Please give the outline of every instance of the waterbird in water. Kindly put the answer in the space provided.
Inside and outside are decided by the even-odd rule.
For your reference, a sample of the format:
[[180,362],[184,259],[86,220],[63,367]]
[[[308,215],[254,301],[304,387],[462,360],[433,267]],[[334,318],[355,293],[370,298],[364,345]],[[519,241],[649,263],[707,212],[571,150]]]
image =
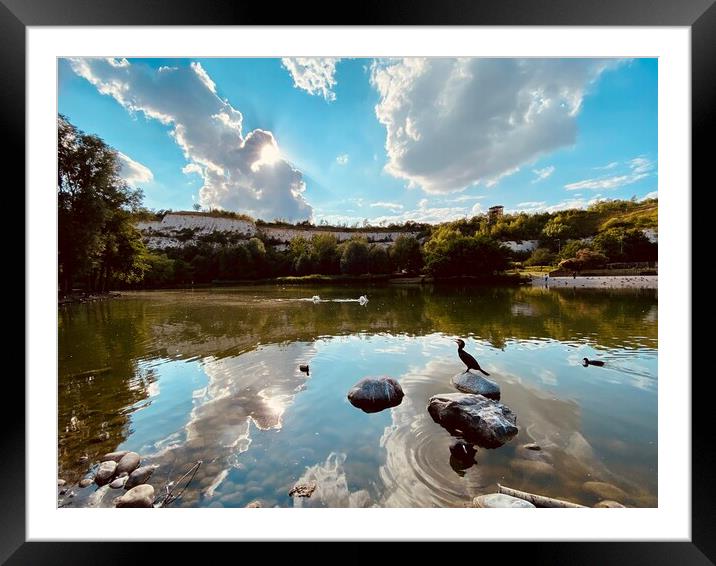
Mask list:
[[299,365],[299,371],[306,373],[308,376],[309,374],[309,365],[307,364],[303,364]]
[[321,298],[319,297],[321,296],[315,295],[312,297],[312,301],[315,302],[320,302]]
[[604,361],[596,360],[589,360],[589,359],[585,357],[582,364],[585,368],[586,367],[590,365],[599,366],[599,367],[604,366]]
[[458,344],[458,354],[461,360],[465,363],[467,367],[467,371],[474,369],[479,371],[487,376],[491,375],[489,373],[482,369],[476,360],[473,356],[464,351],[465,343],[462,339],[454,339],[452,340]]
[[361,305],[365,305],[368,301],[368,299],[366,295],[361,295],[358,301]]

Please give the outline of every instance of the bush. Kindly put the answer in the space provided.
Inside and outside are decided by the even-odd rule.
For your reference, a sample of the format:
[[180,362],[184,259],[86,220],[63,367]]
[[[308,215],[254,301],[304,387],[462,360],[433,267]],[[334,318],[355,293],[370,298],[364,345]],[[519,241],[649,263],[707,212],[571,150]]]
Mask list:
[[561,269],[573,271],[579,271],[585,269],[592,269],[602,267],[607,263],[608,259],[606,256],[600,253],[585,248],[579,250],[575,257],[564,260],[559,263],[559,268]]
[[383,274],[390,273],[391,269],[391,262],[387,251],[383,247],[376,245],[372,245],[369,250],[368,266],[370,274]]
[[540,248],[535,249],[531,256],[524,262],[524,265],[529,266],[546,266],[553,265],[556,259],[556,255],[547,248],[540,247]]
[[408,272],[417,272],[423,267],[423,256],[420,244],[414,236],[400,235],[396,239],[390,250],[390,255],[392,262],[398,270],[405,270]]

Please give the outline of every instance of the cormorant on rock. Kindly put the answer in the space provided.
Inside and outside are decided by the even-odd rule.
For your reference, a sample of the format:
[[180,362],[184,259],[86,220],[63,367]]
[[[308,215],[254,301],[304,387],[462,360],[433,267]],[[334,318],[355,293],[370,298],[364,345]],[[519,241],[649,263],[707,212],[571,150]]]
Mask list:
[[480,372],[486,376],[490,375],[489,373],[482,369],[476,360],[473,356],[464,351],[465,343],[462,339],[453,339],[458,345],[458,354],[460,358],[467,366],[467,370],[474,369]]
[[582,364],[585,368],[586,367],[590,365],[599,366],[599,367],[604,366],[605,362],[604,361],[596,360],[589,360],[589,359],[585,357]]

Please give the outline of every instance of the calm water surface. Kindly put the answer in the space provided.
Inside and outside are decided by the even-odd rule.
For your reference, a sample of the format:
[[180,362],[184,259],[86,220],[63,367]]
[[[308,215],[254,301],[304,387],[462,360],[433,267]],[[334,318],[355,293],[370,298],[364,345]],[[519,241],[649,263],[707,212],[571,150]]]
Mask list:
[[[378,288],[257,286],[240,288],[127,293],[115,300],[61,307],[59,314],[59,474],[78,495],[59,499],[62,506],[109,506],[120,491],[75,487],[102,454],[116,450],[137,450],[145,463],[159,466],[149,482],[159,491],[171,480],[177,480],[197,459],[203,462],[192,484],[172,506],[242,507],[258,499],[265,506],[463,507],[476,495],[496,491],[497,483],[589,505],[603,499],[583,485],[589,481],[607,482],[623,491],[622,504],[650,507],[657,506],[657,291],[644,289],[438,288],[411,286]],[[449,378],[463,370],[452,337],[464,337],[467,349],[502,387],[502,401],[517,414],[519,433],[510,443],[493,450],[479,448],[473,466],[451,460],[450,445],[457,440],[430,418],[426,408],[430,396],[454,391]],[[369,415],[350,405],[345,394],[359,378],[389,374],[400,382],[406,394],[400,406]],[[314,480],[319,487],[310,500],[287,496],[295,482]],[[582,357],[603,359],[605,367],[581,367]],[[534,441],[544,449],[539,454],[520,447]],[[369,303],[346,302],[367,292]],[[302,363],[311,364],[308,376],[297,368]],[[306,300],[319,293],[323,302]]]

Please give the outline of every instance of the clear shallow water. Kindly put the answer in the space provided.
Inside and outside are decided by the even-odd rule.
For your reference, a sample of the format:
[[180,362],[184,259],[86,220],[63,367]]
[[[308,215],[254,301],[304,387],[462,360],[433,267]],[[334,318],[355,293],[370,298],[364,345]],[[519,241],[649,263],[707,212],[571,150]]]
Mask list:
[[[623,490],[622,503],[635,506],[657,506],[657,290],[611,290],[389,287],[364,289],[266,286],[211,290],[128,293],[117,300],[61,307],[59,318],[59,476],[75,485],[104,452],[135,449],[145,462],[159,465],[150,481],[158,491],[169,481],[178,479],[197,459],[203,462],[193,482],[175,506],[244,506],[257,499],[265,506],[351,506],[450,507],[467,505],[475,495],[495,491],[497,483],[589,505],[601,500],[583,482],[605,481]],[[519,433],[510,443],[493,450],[479,448],[472,467],[452,460],[449,448],[456,439],[432,420],[425,408],[431,395],[454,391],[449,378],[464,369],[451,338],[459,336],[502,389],[502,401],[517,414]],[[356,381],[372,374],[396,377],[406,393],[400,406],[368,415],[350,405],[345,395]],[[72,506],[108,506],[119,491],[112,490],[99,501],[94,486],[85,489],[69,486],[78,495],[61,501]],[[295,482],[312,480],[320,487],[309,500],[287,496]],[[605,367],[581,367],[582,357],[603,359]],[[535,441],[544,449],[538,454],[520,447]],[[371,299],[365,306],[351,300],[364,293]],[[297,369],[302,362],[310,365],[309,376]],[[305,301],[318,293],[322,302]]]

